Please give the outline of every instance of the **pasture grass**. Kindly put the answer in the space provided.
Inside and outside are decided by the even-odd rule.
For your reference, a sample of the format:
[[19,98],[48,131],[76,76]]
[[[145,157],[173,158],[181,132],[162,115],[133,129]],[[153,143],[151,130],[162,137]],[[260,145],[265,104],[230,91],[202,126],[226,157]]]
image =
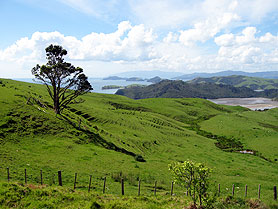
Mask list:
[[[153,195],[154,181],[158,182],[157,196],[169,194],[172,179],[167,165],[174,161],[191,160],[204,163],[213,169],[211,180],[211,190],[216,190],[219,182],[221,186],[221,194],[225,197],[231,194],[232,184],[235,184],[235,198],[244,198],[244,186],[248,184],[248,198],[256,198],[258,185],[261,184],[261,200],[268,205],[276,204],[273,200],[273,186],[277,184],[278,163],[276,159],[278,154],[277,128],[278,120],[278,112],[276,108],[265,112],[256,112],[240,107],[233,107],[215,104],[204,99],[153,99],[133,100],[122,96],[91,93],[82,96],[84,103],[71,105],[61,116],[55,114],[50,107],[52,106],[44,86],[40,85],[1,79],[0,92],[0,181],[7,181],[7,166],[10,170],[11,182],[24,183],[24,169],[27,169],[27,183],[38,185],[40,181],[40,170],[43,170],[44,184],[51,187],[57,185],[57,171],[62,170],[63,183],[66,188],[73,188],[74,173],[78,173],[77,182],[78,192],[86,192],[90,175],[92,175],[92,181],[93,192],[102,193],[103,178],[107,176],[107,195],[117,195],[113,198],[120,194],[120,186],[119,179],[124,178],[126,194],[133,196],[137,194],[137,188],[138,178],[142,183],[142,195]],[[238,152],[224,151],[214,144],[218,141],[215,137],[237,138],[243,144],[243,148],[257,151],[259,155],[242,154]],[[175,185],[175,194],[184,196],[185,189]],[[138,161],[138,156],[142,156],[143,162]],[[208,137],[207,133],[213,133],[212,137]],[[146,205],[152,205],[149,201]],[[164,208],[168,207],[166,203]]]

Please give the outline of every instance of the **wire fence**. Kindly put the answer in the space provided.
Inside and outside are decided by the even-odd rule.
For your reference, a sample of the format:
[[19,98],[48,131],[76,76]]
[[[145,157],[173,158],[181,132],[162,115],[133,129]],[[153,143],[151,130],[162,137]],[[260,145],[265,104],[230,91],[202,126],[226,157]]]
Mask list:
[[[96,179],[93,184],[92,175],[89,175],[88,181],[87,185],[84,185],[84,179],[81,186],[78,181],[78,173],[74,173],[74,177],[72,182],[73,190],[80,189],[87,189],[89,192],[93,190],[100,192],[104,194],[111,191],[107,181],[107,176],[100,179]],[[174,182],[172,181],[167,192],[165,188],[158,186],[158,183],[155,179],[153,186],[147,185],[143,191],[142,186],[142,180],[138,178],[136,187],[133,182],[133,190],[136,188],[137,192],[136,192],[138,196],[143,195],[150,194],[150,192],[155,196],[162,191],[166,194],[172,196],[177,194],[174,191]],[[39,175],[33,179],[37,183],[45,186],[50,185],[54,185],[63,186],[63,175],[61,169],[57,173],[57,177],[54,173],[51,178],[48,174],[47,182],[44,177],[43,170],[40,170]],[[118,193],[122,195],[126,195],[126,191],[125,178],[117,178],[113,184],[118,184]],[[28,175],[27,170],[28,169],[24,169],[23,178],[19,178],[20,181],[24,181],[24,184],[28,184],[31,179]],[[19,179],[14,179],[11,175],[11,171],[9,167],[7,167],[7,181],[10,182]],[[273,186],[273,199],[277,202],[277,186]],[[244,198],[248,198],[249,189],[247,183],[244,188]],[[261,199],[261,184],[259,184],[257,191],[257,197],[255,198]],[[218,184],[217,191],[218,196],[220,196],[222,192],[221,184]],[[231,196],[235,196],[235,184],[232,184],[231,191]],[[182,193],[188,196],[188,191]],[[67,186],[70,184],[67,182]],[[98,180],[98,182],[95,181]],[[133,193],[134,196],[134,190]],[[144,193],[141,192],[144,191]]]

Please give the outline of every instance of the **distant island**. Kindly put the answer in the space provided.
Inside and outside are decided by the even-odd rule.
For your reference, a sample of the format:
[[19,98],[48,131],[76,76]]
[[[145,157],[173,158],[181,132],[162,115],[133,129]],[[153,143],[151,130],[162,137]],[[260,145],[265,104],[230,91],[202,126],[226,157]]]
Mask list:
[[139,84],[133,84],[125,86],[115,85],[106,85],[102,87],[102,90],[117,89],[123,89],[137,87],[145,87],[145,85]]
[[117,89],[124,88],[123,86],[117,85],[106,85],[102,87],[102,90]]

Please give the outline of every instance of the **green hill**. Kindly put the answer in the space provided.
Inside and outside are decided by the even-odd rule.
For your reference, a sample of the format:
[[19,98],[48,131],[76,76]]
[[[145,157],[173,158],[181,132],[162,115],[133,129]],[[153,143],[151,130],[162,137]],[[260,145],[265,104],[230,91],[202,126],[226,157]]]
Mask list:
[[[155,179],[159,185],[157,195],[164,195],[169,192],[172,179],[168,170],[168,164],[174,161],[183,161],[188,159],[204,163],[213,169],[212,180],[212,185],[216,187],[220,182],[223,195],[231,194],[231,186],[235,184],[235,195],[243,198],[245,183],[249,186],[248,197],[257,197],[257,190],[258,184],[262,185],[261,199],[269,204],[273,204],[273,186],[277,183],[278,159],[278,132],[277,128],[278,120],[278,110],[274,109],[263,112],[254,112],[241,107],[233,107],[217,105],[206,100],[189,98],[175,99],[160,98],[156,99],[133,100],[122,96],[91,93],[82,96],[84,103],[72,105],[60,116],[54,114],[50,107],[51,103],[44,86],[4,79],[0,79],[0,180],[5,182],[7,177],[6,168],[10,167],[11,181],[24,182],[24,169],[27,168],[28,182],[33,183],[40,183],[40,170],[43,169],[44,182],[49,185],[53,184],[53,174],[57,174],[58,169],[63,171],[63,181],[66,186],[73,186],[74,173],[78,172],[78,185],[80,190],[86,190],[89,174],[93,176],[93,191],[102,192],[102,177],[107,176],[107,194],[120,194],[119,180],[124,177],[126,184],[126,195],[137,195],[137,179],[142,179],[142,194],[149,195],[153,194],[153,186]],[[175,186],[175,195],[183,195],[184,189]],[[244,150],[251,150],[254,154],[240,154]]]
[[251,77],[239,75],[233,75],[231,76],[225,76],[206,78],[202,78],[200,77],[187,82],[190,83],[194,84],[203,83],[207,83],[220,84],[231,85],[237,87],[246,87],[250,88],[254,90],[276,89],[278,89],[278,79],[268,79],[255,77]]
[[209,82],[199,82],[193,83],[193,81],[190,83],[179,80],[164,80],[158,83],[143,87],[136,87],[124,89],[119,89],[115,94],[119,95],[126,96],[133,99],[158,98],[203,98],[207,99],[228,98],[240,98],[259,97],[263,97],[274,98],[278,97],[278,89],[267,89],[261,92],[256,92],[249,88],[243,86],[241,87],[235,87],[231,85],[221,84],[223,83],[218,84]]

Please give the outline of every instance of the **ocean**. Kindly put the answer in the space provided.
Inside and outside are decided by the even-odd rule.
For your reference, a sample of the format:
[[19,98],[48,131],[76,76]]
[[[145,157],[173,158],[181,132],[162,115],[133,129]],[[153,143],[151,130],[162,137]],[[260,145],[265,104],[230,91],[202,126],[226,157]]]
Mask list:
[[[100,93],[111,94],[115,94],[118,89],[112,89],[102,90],[102,87],[108,85],[112,85],[127,86],[133,84],[149,85],[152,84],[152,83],[144,81],[134,81],[116,80],[104,80],[101,78],[90,78],[88,79],[92,86],[94,90],[91,92]],[[22,81],[24,82],[35,83],[32,78],[15,78],[14,80]]]

